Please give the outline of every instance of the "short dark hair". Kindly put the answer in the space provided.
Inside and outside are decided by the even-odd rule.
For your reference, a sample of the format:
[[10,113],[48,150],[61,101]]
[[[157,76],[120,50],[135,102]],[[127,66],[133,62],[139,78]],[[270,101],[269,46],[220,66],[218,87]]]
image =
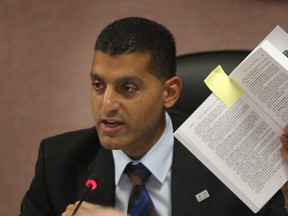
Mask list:
[[140,53],[150,53],[150,66],[154,74],[160,79],[167,80],[175,75],[176,67],[176,52],[175,39],[169,30],[157,22],[149,20],[145,18],[135,17],[131,17],[118,20],[110,24],[102,30],[96,41],[94,49],[96,51],[98,50],[106,53],[110,55]]

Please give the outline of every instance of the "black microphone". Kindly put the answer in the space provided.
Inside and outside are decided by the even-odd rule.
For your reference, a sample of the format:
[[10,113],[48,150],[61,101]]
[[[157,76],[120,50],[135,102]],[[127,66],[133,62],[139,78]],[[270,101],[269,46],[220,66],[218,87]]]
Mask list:
[[96,189],[98,185],[96,181],[97,180],[92,179],[94,178],[89,178],[86,182],[85,187],[86,185],[86,190],[82,198],[77,205],[73,212],[71,216],[75,216],[82,203],[86,197],[89,192],[89,191],[94,190]]

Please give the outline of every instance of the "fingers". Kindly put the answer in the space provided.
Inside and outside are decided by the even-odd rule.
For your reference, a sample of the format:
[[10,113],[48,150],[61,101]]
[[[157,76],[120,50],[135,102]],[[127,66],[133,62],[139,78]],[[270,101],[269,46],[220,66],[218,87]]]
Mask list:
[[280,136],[280,140],[283,146],[281,147],[280,151],[286,161],[288,162],[288,124],[284,129],[284,133]]
[[[77,215],[87,215],[87,213],[92,212],[98,207],[98,205],[90,204],[86,202],[82,202],[82,203],[77,212]],[[79,201],[78,201],[74,204],[69,204],[66,208],[65,212],[63,212],[61,216],[71,216],[79,203]]]
[[76,207],[77,204],[71,204],[67,206],[65,212],[63,212],[61,216],[71,216],[73,212]]
[[84,201],[81,205],[81,208],[80,206],[81,211],[92,212],[98,211],[98,210],[103,208],[102,206],[90,203]]
[[[127,214],[123,212],[121,212],[115,209],[111,208],[103,207],[99,205],[91,204],[92,203],[83,202],[77,212],[77,216],[127,216]],[[61,216],[71,216],[78,203],[77,201],[77,203],[68,205],[65,211],[66,212],[63,212]]]
[[[77,212],[77,215],[82,216],[80,215],[87,216],[93,216],[101,215],[103,214],[98,214],[98,212],[102,213],[102,209],[104,209],[104,207],[86,202],[82,202],[82,203]],[[78,200],[75,204],[71,204],[67,206],[65,212],[63,212],[61,216],[71,216],[77,206],[79,202]]]
[[286,193],[284,194],[288,194],[288,182],[286,182],[281,188],[282,191]]
[[282,144],[285,148],[288,148],[288,136],[285,134],[283,134],[280,136],[280,140]]
[[97,214],[94,215],[96,216],[127,216],[127,214],[123,212],[121,212],[115,209],[111,208],[101,208],[101,210],[100,208],[98,212],[97,210]]
[[286,205],[288,204],[288,182],[286,182],[281,188],[281,190],[283,194],[285,202],[285,206]]
[[282,143],[284,147],[288,148],[288,127],[287,125],[284,129],[284,133],[280,136],[280,140]]
[[[284,127],[284,133],[280,136],[280,140],[282,144],[282,146],[280,150],[281,153],[286,161],[287,163],[288,161],[288,125]],[[288,182],[286,182],[281,188],[281,190],[283,194],[285,202],[285,207],[288,203]]]

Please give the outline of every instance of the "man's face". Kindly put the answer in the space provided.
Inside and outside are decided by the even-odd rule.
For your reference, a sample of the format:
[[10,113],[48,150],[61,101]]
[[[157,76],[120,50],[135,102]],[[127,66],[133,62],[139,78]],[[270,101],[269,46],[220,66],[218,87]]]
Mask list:
[[93,59],[91,75],[92,84],[91,95],[91,99],[93,114],[100,141],[102,146],[108,149],[121,149],[129,156],[134,159],[139,159],[152,147],[162,134],[165,124],[164,111],[165,107],[164,102],[166,94],[164,82],[160,80],[149,71],[149,61],[150,55],[146,53],[123,54],[112,56],[100,51],[96,51]]

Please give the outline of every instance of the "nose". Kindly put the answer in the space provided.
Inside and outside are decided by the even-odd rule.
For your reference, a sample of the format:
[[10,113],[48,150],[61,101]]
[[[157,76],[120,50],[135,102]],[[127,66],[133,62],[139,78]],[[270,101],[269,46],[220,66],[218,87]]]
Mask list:
[[110,87],[107,87],[103,95],[102,107],[103,113],[104,114],[108,115],[115,114],[119,109],[120,108],[119,95],[117,92],[117,91]]

